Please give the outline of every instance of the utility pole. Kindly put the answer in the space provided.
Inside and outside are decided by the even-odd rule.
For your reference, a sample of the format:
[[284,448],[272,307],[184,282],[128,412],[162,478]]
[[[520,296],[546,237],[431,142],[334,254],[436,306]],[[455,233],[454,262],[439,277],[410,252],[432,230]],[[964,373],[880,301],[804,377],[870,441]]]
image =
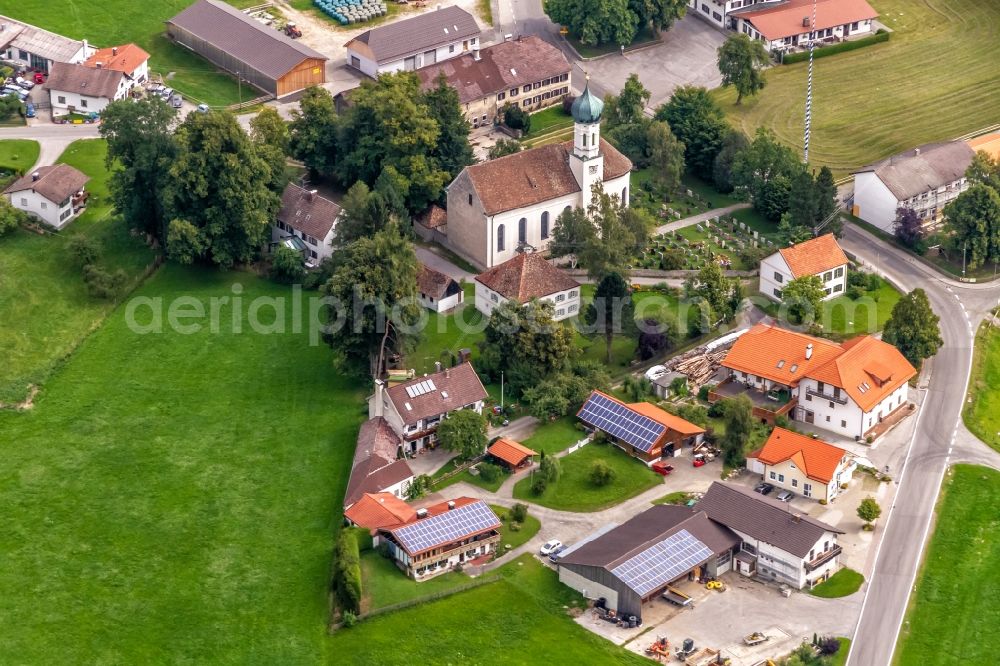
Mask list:
[[504,374],[501,370],[501,416],[504,409]]
[[963,279],[966,275],[966,260],[967,240],[963,244],[963,260],[962,273]]
[[804,135],[804,163],[808,163],[809,159],[809,146],[811,130],[811,112],[814,60],[814,55],[816,36],[816,26],[817,0],[813,0],[813,8],[810,37],[806,103],[805,112]]

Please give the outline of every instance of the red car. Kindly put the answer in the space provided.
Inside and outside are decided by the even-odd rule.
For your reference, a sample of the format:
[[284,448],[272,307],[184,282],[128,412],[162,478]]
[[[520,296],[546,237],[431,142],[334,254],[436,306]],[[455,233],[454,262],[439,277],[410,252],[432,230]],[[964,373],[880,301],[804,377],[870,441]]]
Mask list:
[[34,75],[34,83],[37,84],[43,84],[45,80],[44,78],[44,74],[41,72],[35,72]]
[[698,454],[693,458],[692,465],[697,468],[705,465],[706,461],[704,455]]
[[660,461],[653,463],[651,467],[654,472],[663,476],[669,475],[674,469],[671,465],[670,465]]

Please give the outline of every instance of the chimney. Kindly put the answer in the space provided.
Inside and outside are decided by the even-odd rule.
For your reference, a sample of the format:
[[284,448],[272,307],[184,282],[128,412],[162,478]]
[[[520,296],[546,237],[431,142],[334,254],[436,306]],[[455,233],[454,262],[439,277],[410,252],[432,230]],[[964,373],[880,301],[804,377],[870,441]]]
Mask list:
[[802,522],[801,521],[801,517],[802,517],[800,513],[794,513],[793,515],[792,513],[792,518],[793,522],[798,523]]
[[813,345],[814,344],[810,343],[806,345],[805,359],[807,360],[811,359],[813,351]]
[[84,58],[88,57],[89,45],[87,38],[82,40],[83,48],[83,54]]
[[436,361],[435,364],[435,371],[436,373],[440,373],[442,369],[442,365],[440,361]]
[[921,149],[918,147],[914,149],[915,156],[919,156],[921,153]]
[[450,378],[450,368],[445,368],[444,371],[444,375],[446,379],[449,378]]
[[317,190],[310,190],[308,191],[307,192],[307,200],[311,202],[312,200],[313,202],[314,195],[319,191]]
[[810,25],[810,20],[808,16],[802,18],[802,27],[809,27]]
[[112,54],[113,56],[117,56],[118,54],[118,47],[113,47],[112,50]]
[[375,381],[375,389],[374,402],[373,417],[383,417],[384,395],[384,383],[380,378]]
[[454,509],[455,507],[455,502],[453,501],[448,501],[448,505],[447,503],[448,509],[449,511]]
[[40,172],[36,171],[32,173],[32,181],[38,181],[40,178]]
[[428,513],[426,508],[419,508],[421,509],[417,509],[416,514],[417,519],[422,519],[427,517]]

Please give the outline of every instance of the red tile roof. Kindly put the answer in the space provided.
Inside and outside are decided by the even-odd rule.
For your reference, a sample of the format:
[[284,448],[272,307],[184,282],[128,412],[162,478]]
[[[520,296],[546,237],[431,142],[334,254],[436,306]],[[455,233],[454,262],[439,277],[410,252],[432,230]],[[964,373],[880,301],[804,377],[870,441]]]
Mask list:
[[[452,368],[404,382],[388,388],[386,393],[405,425],[410,425],[426,418],[450,412],[476,402],[486,399],[487,393],[471,364],[466,362]],[[419,394],[411,395],[406,390],[413,386]]]
[[99,62],[102,68],[122,72],[130,75],[145,62],[150,58],[149,54],[135,44],[130,43],[120,46],[97,49],[83,64],[89,67],[97,68]]
[[417,216],[416,221],[423,226],[429,229],[438,228],[447,225],[447,212],[441,207],[436,204],[433,204]]
[[841,448],[820,440],[788,430],[776,426],[762,448],[747,457],[753,457],[769,465],[775,465],[790,460],[808,477],[828,485],[835,477],[838,467],[845,459],[847,451]]
[[103,69],[96,69],[77,64],[53,62],[47,79],[44,86],[47,90],[72,93],[88,97],[114,99],[123,78],[123,73],[118,71]]
[[525,459],[537,455],[537,453],[515,441],[502,438],[489,447],[488,452],[490,455],[500,459],[515,467],[523,463]]
[[848,259],[838,243],[834,235],[830,233],[778,250],[795,278],[818,274],[848,264]]
[[916,370],[894,346],[870,336],[862,336],[843,343],[844,352],[831,362],[810,372],[809,377],[842,388],[867,413],[885,398],[916,375]]
[[[811,28],[803,23],[806,18],[811,19],[813,7],[813,0],[788,0],[787,2],[773,3],[732,13],[750,22],[767,40],[771,41],[810,32]],[[823,30],[859,21],[877,18],[879,14],[864,0],[817,0],[815,29]]]
[[476,276],[475,280],[504,297],[523,303],[535,298],[540,298],[579,287],[579,283],[562,270],[554,266],[538,253],[521,253],[507,261],[492,268]]
[[402,441],[384,418],[377,417],[368,420],[362,424],[358,435],[354,459],[344,500],[344,507],[354,504],[366,493],[378,493],[414,476],[406,460],[396,459]]
[[369,529],[375,529],[399,525],[410,522],[416,518],[416,511],[401,499],[390,493],[366,493],[345,512],[345,516],[356,525]]
[[[87,175],[66,164],[58,164],[50,166],[44,166],[32,170],[12,183],[3,191],[6,194],[27,190],[32,190],[54,203],[61,203],[84,187],[90,179]],[[34,181],[34,174],[38,174],[38,179]]]
[[687,436],[704,433],[705,429],[687,421],[681,417],[671,414],[648,402],[638,402],[626,405],[634,411],[655,421],[680,434]]
[[[465,171],[471,180],[486,214],[490,215],[525,207],[582,191],[569,165],[569,157],[572,151],[573,141],[559,144],[551,144],[531,149],[466,167]],[[617,178],[629,172],[633,166],[630,160],[602,138],[600,144],[604,160],[603,172],[605,181]]]
[[[500,529],[502,525],[500,521],[486,503],[478,499],[467,497],[461,497],[450,501],[446,501],[426,507],[427,516],[423,518],[416,518],[403,525],[397,525],[383,530],[393,534],[400,543],[400,545],[411,557],[452,542],[467,539],[485,533]],[[419,549],[409,550],[399,538],[397,533],[419,521],[427,521],[429,526],[434,526],[441,523],[432,519],[452,511],[456,511],[475,504],[480,504],[492,517],[490,522],[481,528],[469,527],[467,522],[457,524],[465,529],[459,533],[452,533],[446,537],[440,537],[435,541],[427,541],[427,546]],[[467,514],[468,510],[460,513]],[[449,504],[454,504],[450,508]]]
[[[775,325],[757,324],[737,339],[721,364],[725,367],[765,378],[789,386],[795,386],[812,368],[824,365],[842,353],[842,348],[837,343],[781,328]],[[813,344],[812,357],[808,361],[805,357],[808,344]]]
[[341,207],[333,201],[293,183],[289,183],[282,193],[281,206],[275,218],[292,228],[315,238],[322,243],[336,223],[341,211]]
[[973,150],[977,152],[981,151],[985,152],[995,159],[1000,161],[1000,133],[991,133],[966,141],[967,145]]

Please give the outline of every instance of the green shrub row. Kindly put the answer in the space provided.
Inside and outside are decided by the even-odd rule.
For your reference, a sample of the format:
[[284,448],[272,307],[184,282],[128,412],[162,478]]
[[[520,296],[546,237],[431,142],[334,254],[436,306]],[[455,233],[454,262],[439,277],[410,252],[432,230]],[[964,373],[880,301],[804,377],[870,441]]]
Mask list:
[[[876,34],[856,40],[842,42],[834,45],[815,49],[814,54],[814,58],[820,58],[854,50],[878,43],[886,42],[890,40],[891,33],[887,32],[878,32]],[[808,60],[809,56],[808,50],[796,53],[785,55],[780,62],[783,64],[792,64]]]
[[333,581],[334,590],[344,612],[360,613],[360,605],[362,594],[362,580],[360,562],[360,555],[358,539],[354,530],[344,529],[339,535],[335,549],[335,561]]

